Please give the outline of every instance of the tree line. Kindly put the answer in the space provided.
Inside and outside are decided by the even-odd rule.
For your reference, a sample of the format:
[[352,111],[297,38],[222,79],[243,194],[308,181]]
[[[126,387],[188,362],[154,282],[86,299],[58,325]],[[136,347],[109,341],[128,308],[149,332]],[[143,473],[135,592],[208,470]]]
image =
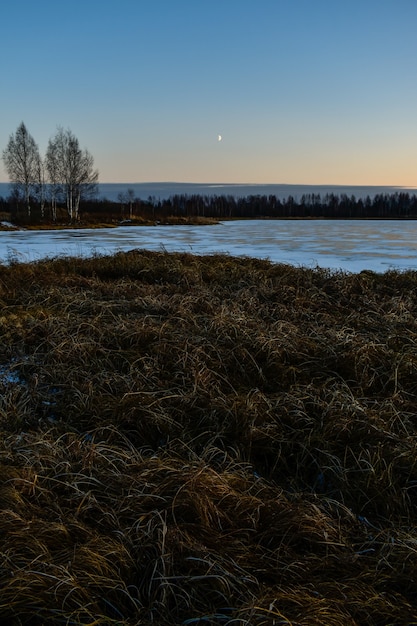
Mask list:
[[182,215],[187,216],[196,215],[205,217],[222,218],[263,218],[267,219],[280,218],[294,218],[359,219],[363,218],[386,219],[417,218],[417,195],[406,192],[376,194],[374,197],[357,198],[353,195],[328,193],[322,196],[318,194],[303,194],[298,200],[291,195],[284,199],[278,198],[274,195],[251,195],[239,198],[230,195],[226,196],[219,196],[177,195],[157,204],[158,211],[178,216]]
[[[239,198],[229,195],[210,196],[178,194],[162,200],[151,196],[145,200],[135,196],[133,189],[129,188],[126,192],[119,194],[116,201],[98,197],[91,183],[86,183],[82,189],[78,189],[75,204],[73,198],[75,189],[57,182],[47,184],[42,195],[34,193],[31,197],[33,211],[29,216],[27,210],[22,214],[17,210],[19,202],[13,193],[7,198],[0,198],[0,212],[10,214],[13,221],[19,224],[54,221],[65,223],[69,220],[79,219],[86,223],[118,223],[127,221],[163,222],[173,218],[177,221],[187,221],[191,218],[226,219],[417,219],[417,195],[406,192],[386,194],[378,194],[373,197],[358,198],[346,195],[326,194],[322,197],[318,194],[305,194],[299,199],[289,196],[283,200],[273,195],[251,195]],[[42,204],[48,199],[47,205],[42,209]],[[78,202],[83,199],[82,206]]]
[[373,197],[358,198],[344,194],[303,194],[299,200],[290,195],[283,200],[273,195],[251,195],[239,198],[229,195],[210,196],[178,194],[162,201],[152,196],[145,200],[135,197],[131,188],[126,194],[119,194],[118,202],[103,200],[90,202],[86,209],[91,212],[97,211],[103,215],[111,215],[113,219],[138,218],[163,221],[170,217],[186,219],[196,217],[218,219],[417,219],[417,195],[406,192],[377,194]]
[[10,137],[7,145],[2,154],[3,161],[11,184],[11,201],[16,203],[23,202],[26,208],[28,218],[30,218],[33,204],[39,208],[41,218],[45,218],[45,205],[49,202],[52,220],[56,222],[58,205],[65,204],[70,222],[79,219],[80,200],[97,195],[98,171],[94,169],[94,159],[87,149],[81,149],[78,139],[71,130],[58,127],[57,132],[49,140],[45,156],[42,158],[37,144],[23,122]]

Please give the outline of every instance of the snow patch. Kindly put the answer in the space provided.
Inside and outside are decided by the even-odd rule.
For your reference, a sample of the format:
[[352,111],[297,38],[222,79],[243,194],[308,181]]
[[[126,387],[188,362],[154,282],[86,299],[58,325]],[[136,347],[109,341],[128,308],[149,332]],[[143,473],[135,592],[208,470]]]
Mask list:
[[12,223],[8,221],[0,221],[0,226],[6,229],[13,230],[19,230],[19,227]]
[[25,382],[20,375],[13,364],[13,362],[5,365],[0,365],[0,383],[5,384],[17,384],[24,385]]

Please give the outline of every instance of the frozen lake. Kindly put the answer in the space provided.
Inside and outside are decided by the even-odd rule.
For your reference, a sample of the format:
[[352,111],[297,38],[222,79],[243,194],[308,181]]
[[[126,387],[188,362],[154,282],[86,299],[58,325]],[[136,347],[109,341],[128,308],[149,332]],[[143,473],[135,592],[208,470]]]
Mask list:
[[124,226],[112,229],[103,229],[0,232],[0,263],[8,263],[11,258],[23,262],[58,256],[90,256],[94,254],[111,254],[117,251],[127,251],[135,248],[153,250],[182,251],[199,254],[225,253],[235,256],[247,256],[270,259],[271,261],[299,266],[313,267],[317,266],[356,272],[366,269],[381,272],[391,269],[417,269],[417,221],[394,220],[390,221],[318,220],[275,221],[271,220],[241,220],[221,223],[213,226]]

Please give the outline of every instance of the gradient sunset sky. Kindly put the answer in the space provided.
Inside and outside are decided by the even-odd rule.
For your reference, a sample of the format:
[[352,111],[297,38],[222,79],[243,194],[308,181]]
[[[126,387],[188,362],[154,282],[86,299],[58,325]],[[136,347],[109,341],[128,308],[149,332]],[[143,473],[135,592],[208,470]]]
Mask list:
[[[2,6],[2,30],[0,38],[1,82],[0,153],[22,120],[43,152],[58,125],[71,129],[93,156],[102,182],[149,182],[153,181],[417,186],[417,0],[74,0],[65,3],[54,0],[15,0]],[[9,180],[0,162],[0,182]]]

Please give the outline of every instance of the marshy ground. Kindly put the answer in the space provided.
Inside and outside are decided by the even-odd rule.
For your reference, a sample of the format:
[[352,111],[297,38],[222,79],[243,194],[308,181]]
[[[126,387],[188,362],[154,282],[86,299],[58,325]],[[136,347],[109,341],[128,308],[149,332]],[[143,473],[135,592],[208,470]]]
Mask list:
[[0,622],[11,626],[52,624],[113,625],[346,626],[417,625],[417,272],[349,274],[281,265],[253,259],[137,251],[89,259],[65,258],[0,267]]

